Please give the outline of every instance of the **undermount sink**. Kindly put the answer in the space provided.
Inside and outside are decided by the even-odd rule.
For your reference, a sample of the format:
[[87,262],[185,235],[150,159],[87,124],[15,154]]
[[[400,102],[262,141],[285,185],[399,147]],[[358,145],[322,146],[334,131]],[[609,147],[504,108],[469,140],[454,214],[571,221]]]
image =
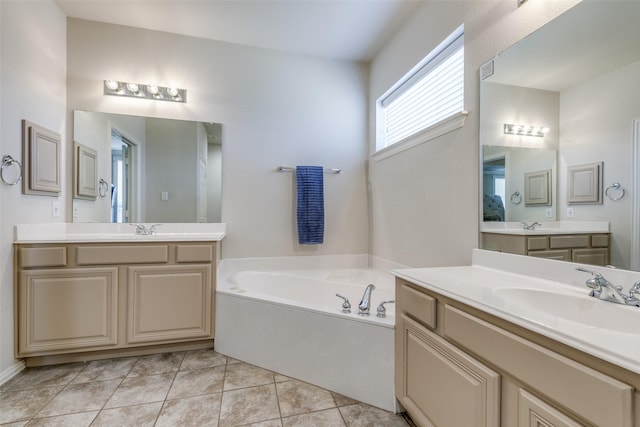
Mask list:
[[503,300],[504,306],[508,309],[513,308],[522,311],[524,315],[547,326],[553,327],[558,320],[564,320],[594,329],[607,330],[622,333],[640,334],[640,308],[628,306],[600,300],[588,295],[589,289],[585,289],[584,294],[557,292],[546,290],[527,288],[498,288],[493,291],[495,295]]

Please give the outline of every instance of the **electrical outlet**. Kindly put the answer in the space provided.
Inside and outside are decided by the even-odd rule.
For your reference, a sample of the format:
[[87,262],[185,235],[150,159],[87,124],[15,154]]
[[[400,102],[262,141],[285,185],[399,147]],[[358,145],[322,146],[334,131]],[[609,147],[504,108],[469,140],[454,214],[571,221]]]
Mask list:
[[162,193],[161,191],[161,200],[163,201],[167,201],[168,199],[168,193],[167,191],[163,191]]
[[52,201],[51,204],[51,214],[52,218],[57,218],[60,216],[59,203],[58,201]]
[[545,211],[545,217],[548,218],[552,218],[553,214],[552,210],[551,208],[547,208]]
[[79,208],[74,202],[73,209],[73,218],[78,218],[79,214]]
[[569,218],[573,218],[574,216],[574,208],[567,208],[566,212],[566,216]]

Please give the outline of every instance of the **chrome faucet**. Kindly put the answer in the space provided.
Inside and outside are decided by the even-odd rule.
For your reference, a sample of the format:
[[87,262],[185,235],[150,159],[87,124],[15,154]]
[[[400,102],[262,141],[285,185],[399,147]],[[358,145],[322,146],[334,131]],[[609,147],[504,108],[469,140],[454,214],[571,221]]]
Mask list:
[[375,291],[375,286],[373,284],[369,284],[366,288],[363,295],[362,299],[359,305],[358,306],[359,310],[358,314],[360,315],[364,315],[368,316],[370,311],[370,301],[371,293],[374,289]]
[[606,279],[604,277],[601,273],[589,270],[583,267],[579,267],[575,270],[592,274],[593,277],[587,280],[586,283],[587,287],[592,289],[589,295],[598,299],[625,305],[640,307],[640,299],[636,296],[640,294],[640,281],[634,283],[629,292],[629,296],[624,295],[622,286],[614,285]]
[[530,224],[524,221],[521,221],[522,226],[523,224],[523,229],[532,231],[535,230],[536,226],[542,226],[542,224],[538,222],[534,222]]
[[377,308],[377,317],[381,318],[385,318],[386,316],[386,307],[383,305],[390,303],[395,303],[395,300],[390,300],[388,301],[384,301],[379,304]]
[[351,305],[347,297],[345,297],[337,293],[336,292],[336,297],[338,297],[343,299],[342,308],[342,313],[350,313],[351,311]]
[[155,228],[163,224],[154,224],[148,227],[147,226],[143,224],[139,224],[131,223],[130,225],[135,227],[136,228],[135,233],[137,235],[152,235],[157,234],[157,229]]

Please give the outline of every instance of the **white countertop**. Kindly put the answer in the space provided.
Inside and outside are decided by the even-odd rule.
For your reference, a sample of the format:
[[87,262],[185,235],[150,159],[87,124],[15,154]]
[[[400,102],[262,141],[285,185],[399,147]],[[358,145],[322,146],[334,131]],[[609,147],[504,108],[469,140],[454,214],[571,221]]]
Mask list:
[[[226,234],[226,224],[222,223],[165,223],[157,226],[157,234],[147,235],[135,235],[135,227],[130,224],[90,223],[46,223],[44,224],[20,224],[14,226],[14,243],[28,244],[39,243],[49,243],[132,242],[175,241],[221,241]],[[143,224],[149,226],[154,224]]]
[[[634,372],[640,373],[640,308],[596,300],[588,295],[590,290],[583,284],[590,275],[574,270],[579,264],[553,261],[475,249],[473,257],[473,265],[452,267],[400,269],[391,272],[397,276],[437,293],[481,310]],[[613,283],[623,285],[625,294],[635,279],[640,279],[640,273],[594,267]]]
[[[515,235],[540,235],[565,234],[610,233],[609,222],[587,221],[552,221],[544,222],[544,221],[533,230],[525,230],[521,222],[482,222],[480,228],[481,232],[486,233],[508,234]],[[529,224],[535,221],[525,221]]]

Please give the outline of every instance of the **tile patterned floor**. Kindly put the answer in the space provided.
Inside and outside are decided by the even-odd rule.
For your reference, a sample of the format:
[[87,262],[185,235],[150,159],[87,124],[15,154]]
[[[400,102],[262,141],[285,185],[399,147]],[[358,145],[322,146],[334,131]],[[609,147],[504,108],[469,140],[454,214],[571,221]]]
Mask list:
[[172,426],[186,426],[323,427],[404,427],[409,425],[401,415],[396,415],[303,382],[229,358],[212,350],[199,350],[128,358],[114,359],[26,369],[0,387],[0,426]]

